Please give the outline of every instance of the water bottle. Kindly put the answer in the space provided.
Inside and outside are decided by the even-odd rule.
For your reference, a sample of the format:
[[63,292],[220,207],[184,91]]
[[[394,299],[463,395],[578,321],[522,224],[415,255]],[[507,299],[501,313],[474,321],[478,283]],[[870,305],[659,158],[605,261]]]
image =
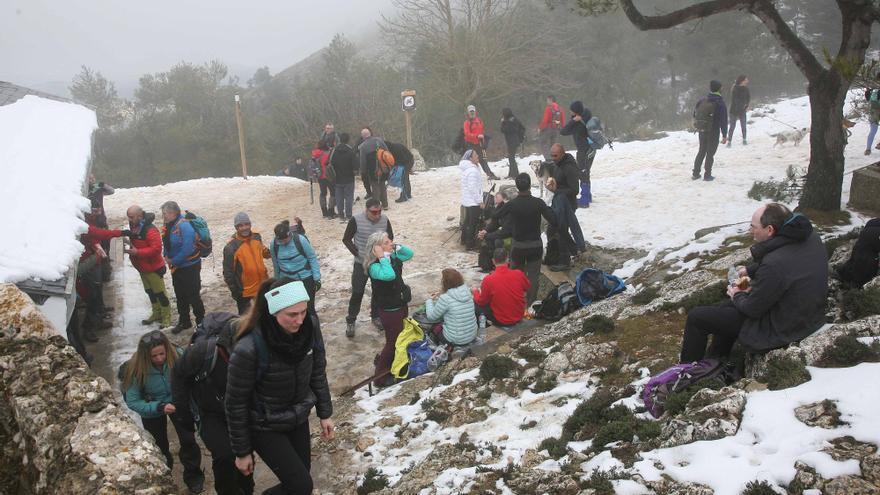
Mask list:
[[731,266],[728,271],[727,277],[729,282],[729,285],[732,286],[734,285],[736,281],[739,277],[738,272],[735,266]]
[[478,332],[476,342],[478,345],[482,345],[486,340],[486,327],[487,321],[485,315],[480,314],[478,320]]

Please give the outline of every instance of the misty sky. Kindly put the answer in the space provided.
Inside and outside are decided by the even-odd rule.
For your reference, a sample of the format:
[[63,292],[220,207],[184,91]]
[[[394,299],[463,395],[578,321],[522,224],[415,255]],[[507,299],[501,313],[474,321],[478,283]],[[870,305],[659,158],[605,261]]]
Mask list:
[[148,0],[0,0],[0,79],[45,90],[67,86],[82,64],[98,70],[115,82],[121,93],[131,91],[142,74],[166,70],[181,60],[200,63],[215,59],[223,61],[245,82],[256,68],[267,65],[274,74],[324,46],[340,31],[353,39],[373,29],[381,11],[390,12],[392,0]]

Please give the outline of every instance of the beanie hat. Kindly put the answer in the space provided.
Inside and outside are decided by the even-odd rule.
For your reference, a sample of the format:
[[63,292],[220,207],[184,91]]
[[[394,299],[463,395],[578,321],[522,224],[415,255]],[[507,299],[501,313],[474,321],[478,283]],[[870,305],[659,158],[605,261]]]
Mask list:
[[570,105],[570,110],[574,113],[578,115],[582,115],[584,110],[584,106],[582,102],[578,100],[573,102]]
[[251,223],[251,221],[249,217],[246,213],[242,212],[240,212],[235,215],[234,220],[234,226],[237,226],[246,223]]
[[468,105],[467,107],[467,111],[469,112],[473,111],[476,112],[476,107],[473,105]]
[[274,315],[284,309],[294,305],[298,303],[311,300],[310,299],[302,281],[292,281],[280,287],[267,291],[264,296],[268,303],[269,314]]
[[720,91],[722,87],[722,83],[720,81],[716,80],[712,80],[711,82],[710,80],[710,91],[712,92],[716,92]]

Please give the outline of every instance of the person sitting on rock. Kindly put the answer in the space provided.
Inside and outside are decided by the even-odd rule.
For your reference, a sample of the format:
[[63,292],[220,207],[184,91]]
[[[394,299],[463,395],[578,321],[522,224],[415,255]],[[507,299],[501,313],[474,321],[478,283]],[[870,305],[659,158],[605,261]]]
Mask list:
[[880,219],[876,218],[868,221],[860,233],[849,258],[844,264],[836,270],[837,277],[842,283],[845,288],[860,288],[878,274],[878,253],[880,253]]
[[[737,340],[749,351],[762,352],[782,347],[806,337],[818,330],[825,322],[825,308],[828,283],[828,267],[825,247],[809,220],[801,214],[793,214],[782,204],[770,203],[754,211],[749,229],[756,243],[750,248],[754,263],[747,267],[738,267],[739,279],[726,290],[730,301],[720,306],[699,306],[689,312],[685,326],[680,362],[689,363],[703,359],[707,355],[714,357],[726,357]],[[709,335],[714,335],[708,353],[706,348]]]
[[526,303],[526,293],[531,285],[525,274],[519,270],[508,268],[508,255],[505,250],[499,248],[494,251],[493,255],[494,271],[483,279],[480,289],[473,289],[473,296],[479,312],[483,314],[487,320],[498,326],[512,326],[520,322],[524,314]]
[[434,293],[426,302],[426,316],[429,321],[443,323],[441,331],[435,335],[441,342],[460,346],[470,344],[477,335],[477,325],[474,302],[470,292],[465,284],[461,273],[452,268],[442,269],[441,282],[441,294]]

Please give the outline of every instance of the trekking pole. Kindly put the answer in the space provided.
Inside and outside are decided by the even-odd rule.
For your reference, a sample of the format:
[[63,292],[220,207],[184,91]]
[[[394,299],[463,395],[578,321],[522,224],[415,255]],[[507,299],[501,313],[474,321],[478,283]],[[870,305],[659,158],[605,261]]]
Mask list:
[[313,180],[310,176],[309,180],[310,204],[314,204],[314,195],[313,184]]
[[453,227],[452,233],[446,240],[441,243],[442,246],[444,246],[460,231],[460,227]]

